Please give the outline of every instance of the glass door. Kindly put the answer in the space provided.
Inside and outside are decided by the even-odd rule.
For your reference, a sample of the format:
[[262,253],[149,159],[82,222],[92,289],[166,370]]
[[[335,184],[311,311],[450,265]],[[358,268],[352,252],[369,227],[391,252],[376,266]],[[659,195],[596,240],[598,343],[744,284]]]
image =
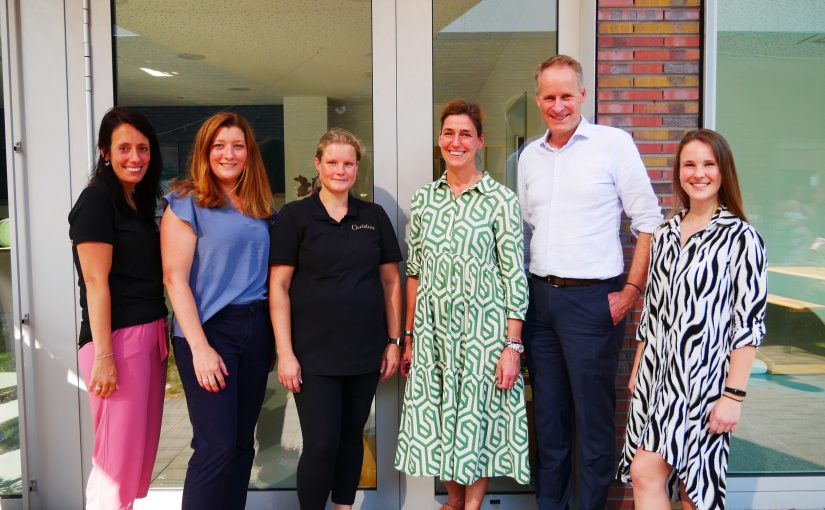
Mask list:
[[[242,0],[229,5],[186,0],[163,4],[142,0],[112,1],[115,104],[139,110],[151,120],[159,135],[164,164],[163,187],[172,179],[184,176],[195,133],[206,118],[222,110],[242,114],[253,127],[266,167],[276,208],[308,195],[316,172],[313,163],[317,139],[330,127],[350,129],[361,141],[365,149],[353,194],[361,199],[381,203],[395,223],[396,210],[395,189],[381,185],[388,179],[375,178],[374,166],[383,156],[374,149],[374,134],[379,128],[391,133],[388,118],[375,115],[373,98],[383,93],[375,90],[373,17],[377,15],[385,25],[394,23],[392,9],[385,15],[386,6],[375,6],[368,0],[295,2]],[[250,484],[250,507],[297,507],[295,474],[303,442],[293,395],[280,386],[274,373],[269,378],[266,397],[256,431],[256,454]],[[397,506],[398,475],[392,472],[392,451],[379,440],[381,434],[395,437],[396,383],[394,379],[381,387],[364,431],[364,459],[357,498],[364,507],[385,508]],[[160,447],[152,481],[153,489],[181,489],[190,455],[191,428],[179,376],[173,358],[170,363]],[[393,172],[391,165],[381,171]]]
[[23,426],[21,417],[23,396],[18,369],[20,365],[19,326],[15,305],[17,297],[16,258],[15,202],[14,157],[10,152],[15,151],[11,136],[11,97],[9,84],[11,83],[9,40],[7,9],[4,4],[0,9],[0,95],[0,507],[21,508],[29,502],[24,500],[24,489],[23,462],[24,458],[21,437]]
[[[546,129],[535,106],[534,95],[535,86],[533,71],[538,64],[557,53],[557,1],[545,1],[465,2],[460,6],[450,0],[433,0],[433,132],[438,133],[441,110],[445,104],[457,97],[478,103],[484,115],[485,144],[480,155],[479,166],[498,181],[516,191],[516,169],[519,155],[526,142],[541,136]],[[498,477],[490,480],[487,501],[492,505],[512,505],[517,509],[532,504],[534,485],[519,485],[512,478]],[[525,367],[523,374],[526,383],[531,465],[535,466],[534,433],[529,375]],[[445,165],[434,142],[434,178],[441,175]],[[441,500],[446,497],[446,487],[436,481],[435,492]]]

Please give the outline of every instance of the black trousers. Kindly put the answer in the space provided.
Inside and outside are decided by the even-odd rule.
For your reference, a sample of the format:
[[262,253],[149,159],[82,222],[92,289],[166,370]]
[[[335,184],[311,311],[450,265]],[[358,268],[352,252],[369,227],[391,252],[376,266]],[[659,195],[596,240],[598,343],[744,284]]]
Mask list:
[[579,507],[583,510],[600,510],[605,507],[608,488],[615,475],[615,381],[619,355],[625,328],[625,321],[613,326],[608,303],[608,293],[620,290],[623,285],[619,278],[591,286],[558,288],[538,278],[530,278],[531,295],[523,333],[533,394],[535,424],[537,440],[537,506],[539,510],[561,510],[569,508],[571,496],[571,452],[573,431],[577,435],[581,456],[578,490]]
[[229,373],[225,378],[226,388],[217,393],[211,393],[200,387],[194,372],[191,350],[186,340],[180,337],[173,337],[174,353],[186,396],[188,410],[193,429],[192,447],[194,451],[189,463],[184,484],[182,510],[235,510],[244,508],[254,454],[254,430],[263,403],[269,367],[273,356],[274,342],[267,300],[245,305],[228,305],[202,325],[209,343],[223,359]]
[[330,491],[334,503],[351,505],[354,501],[363,461],[363,431],[377,387],[379,372],[347,376],[326,376],[302,374],[301,392],[295,394],[295,401],[300,421],[303,439],[303,450],[297,467],[297,491],[301,510],[324,510]]

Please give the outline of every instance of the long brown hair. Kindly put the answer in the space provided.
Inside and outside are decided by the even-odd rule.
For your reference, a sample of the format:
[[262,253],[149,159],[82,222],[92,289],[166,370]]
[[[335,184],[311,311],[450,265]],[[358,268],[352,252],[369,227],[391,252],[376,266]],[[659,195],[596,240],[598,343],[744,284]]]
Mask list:
[[189,164],[189,177],[185,180],[174,182],[172,186],[175,193],[179,195],[194,194],[196,205],[206,208],[220,208],[228,203],[211,169],[209,158],[213,141],[220,129],[226,127],[237,127],[243,131],[247,150],[247,159],[235,190],[245,215],[257,218],[269,218],[272,214],[272,197],[268,179],[260,152],[252,128],[242,116],[232,112],[223,112],[214,115],[207,119],[197,132]]
[[695,141],[703,143],[710,148],[714,155],[721,175],[721,185],[718,193],[719,203],[724,206],[733,214],[743,220],[747,221],[743,208],[741,194],[733,155],[729,145],[722,135],[712,130],[706,129],[699,129],[686,133],[680,143],[673,160],[673,193],[679,207],[688,208],[690,204],[689,197],[682,187],[680,181],[680,158],[683,148],[689,143]]

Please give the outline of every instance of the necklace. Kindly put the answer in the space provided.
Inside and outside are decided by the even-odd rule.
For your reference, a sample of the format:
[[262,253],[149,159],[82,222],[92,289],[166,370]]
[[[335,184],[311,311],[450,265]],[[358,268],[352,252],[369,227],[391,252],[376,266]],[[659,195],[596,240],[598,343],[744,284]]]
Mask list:
[[455,186],[450,183],[449,179],[445,179],[447,183],[455,198],[464,193],[467,190],[479,182],[483,176],[482,172],[477,172],[477,174],[473,180],[459,188],[457,192]]

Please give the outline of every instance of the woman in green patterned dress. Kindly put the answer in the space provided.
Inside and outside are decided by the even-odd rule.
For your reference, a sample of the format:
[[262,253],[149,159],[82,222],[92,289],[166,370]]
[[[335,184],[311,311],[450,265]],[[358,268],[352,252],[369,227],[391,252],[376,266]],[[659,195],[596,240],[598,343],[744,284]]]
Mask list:
[[395,465],[398,470],[414,476],[439,476],[448,488],[448,501],[441,510],[480,508],[490,476],[510,476],[523,485],[529,483],[528,438],[523,379],[520,374],[521,330],[529,296],[523,265],[522,217],[515,194],[478,169],[475,156],[484,144],[480,108],[474,103],[456,99],[444,108],[438,142],[448,169],[440,179],[417,190],[413,197],[407,269],[407,312],[402,374],[409,377],[406,385]]

